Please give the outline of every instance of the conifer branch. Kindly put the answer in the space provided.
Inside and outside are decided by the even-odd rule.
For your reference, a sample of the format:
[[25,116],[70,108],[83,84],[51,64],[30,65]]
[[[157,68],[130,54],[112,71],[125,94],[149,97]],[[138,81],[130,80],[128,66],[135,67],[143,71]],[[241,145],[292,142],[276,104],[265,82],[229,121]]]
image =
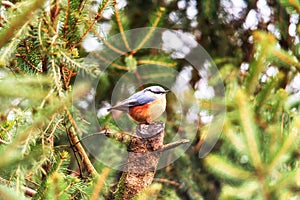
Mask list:
[[36,71],[40,73],[44,72],[43,71],[34,65],[29,61],[25,58],[25,55],[15,54],[15,56],[20,58],[24,61],[31,67]]
[[256,132],[257,132],[255,124],[253,118],[253,113],[248,104],[247,105],[248,99],[242,89],[241,89],[237,91],[236,97],[236,101],[238,108],[241,125],[245,134],[249,154],[254,166],[257,170],[262,170],[263,168],[263,164],[261,158],[261,154],[259,153],[259,149]]
[[283,143],[283,144],[280,148],[280,149],[276,154],[274,158],[268,166],[268,167],[267,171],[270,172],[280,163],[280,159],[285,155],[286,155],[289,149],[290,149],[294,142],[299,136],[296,131],[291,131],[291,132],[287,137]]
[[157,14],[157,16],[149,31],[143,39],[136,48],[132,51],[131,52],[132,55],[134,55],[138,50],[142,48],[145,44],[151,37],[157,26],[161,19],[161,17],[162,17],[165,10],[165,8],[161,7]]
[[3,144],[8,145],[10,143],[0,138],[0,143]]
[[42,34],[41,35],[42,29],[41,31],[42,27],[42,21],[40,20],[38,28],[38,36],[39,42],[41,47],[44,52],[47,52],[47,49],[45,47],[43,43]]
[[15,5],[11,2],[6,0],[2,0],[4,1],[1,1],[2,6],[15,8]]
[[62,91],[62,82],[59,80],[61,80],[61,76],[59,68],[57,71],[57,67],[56,65],[54,56],[52,54],[51,59],[52,59],[51,61],[53,76],[56,88],[57,91],[60,97],[63,97],[64,95],[64,93]]
[[66,0],[68,1],[67,6],[65,20],[63,28],[63,33],[65,39],[66,37],[66,35],[67,29],[70,27],[67,25],[69,21],[69,16],[70,12],[69,14],[70,10],[70,0]]
[[167,180],[169,179],[159,178],[154,178],[154,181],[162,183],[166,183],[172,185],[173,185],[181,189],[183,188],[183,185],[175,181]]
[[178,141],[164,145],[161,149],[158,150],[159,153],[162,152],[175,148],[181,145],[189,143],[190,141],[186,139],[185,139]]
[[114,0],[113,5],[114,3],[114,8],[116,19],[119,29],[121,36],[126,48],[127,48],[128,51],[131,51],[131,47],[130,49],[126,36],[124,32],[123,26],[121,20],[121,16],[120,18],[119,12],[117,8],[117,4],[116,0]]
[[288,2],[291,4],[298,14],[300,14],[300,6],[299,1],[289,0]]
[[97,200],[99,197],[101,191],[105,183],[105,181],[109,173],[110,169],[106,167],[106,168],[103,169],[101,173],[97,178],[97,182],[94,187],[94,189],[91,196],[90,195],[90,200]]
[[14,18],[13,20],[7,28],[1,31],[0,36],[1,40],[0,41],[0,48],[7,44],[7,43],[11,38],[15,37],[15,32],[17,29],[18,31],[20,27],[23,26],[28,23],[33,18],[31,17],[30,17],[34,11],[42,7],[44,0],[35,0],[35,1],[25,8],[23,12]]
[[[17,39],[15,38],[19,38],[24,32],[27,27],[29,22],[26,22],[19,30],[16,34],[15,36],[12,40],[4,50],[1,55],[0,58],[0,67],[3,66],[5,66],[6,62],[6,60],[10,57],[10,53],[11,54],[13,50],[17,45],[20,41]],[[0,37],[1,39],[1,35]]]
[[95,35],[98,39],[102,41],[104,45],[108,47],[108,48],[121,55],[125,55],[127,53],[115,47],[104,39],[104,38],[100,36],[98,32],[93,28],[91,28],[91,30]]
[[141,65],[146,64],[157,65],[169,67],[175,67],[177,64],[174,62],[172,63],[160,61],[150,60],[142,59],[144,60],[139,60],[138,59],[137,64]]
[[81,158],[83,163],[85,166],[89,174],[93,176],[93,177],[98,176],[98,174],[96,170],[92,164],[89,158],[86,153],[86,152],[81,144],[79,139],[75,132],[74,127],[81,136],[82,134],[82,133],[77,124],[73,118],[71,114],[68,110],[69,109],[65,109],[66,113],[67,113],[68,119],[72,126],[68,129],[68,136],[71,142],[71,145],[75,147]]
[[68,136],[71,142],[71,145],[75,145],[74,146],[79,154],[82,160],[82,161],[88,172],[88,173],[94,177],[98,176],[98,174],[96,170],[92,164],[85,151],[83,147],[79,141],[79,140],[72,126],[68,131]]
[[293,58],[285,52],[281,50],[278,50],[274,48],[275,50],[273,52],[274,55],[284,62],[288,64],[296,67],[299,72],[300,70],[300,65],[299,61],[293,59],[296,59],[294,58]]
[[105,57],[102,56],[98,53],[93,52],[93,56],[94,55],[99,59],[105,62],[111,66],[112,66],[118,69],[128,71],[128,68],[124,66],[114,63],[113,63],[105,58]]
[[[37,194],[37,191],[29,187],[23,186],[21,186],[21,188],[26,196],[32,197]],[[10,183],[11,182],[1,177],[0,178],[0,183],[2,184],[9,185]]]
[[102,14],[103,12],[109,4],[110,0],[106,0],[103,5],[94,18],[94,20],[86,22],[89,24],[88,27],[84,33],[77,42],[72,45],[69,49],[70,50],[71,50],[81,43],[86,37],[89,32],[93,29],[93,27],[97,21],[98,21],[102,18]]
[[92,74],[93,73],[95,74],[96,73],[98,72],[92,71],[92,68],[86,67],[81,65],[80,63],[76,62],[76,60],[72,59],[72,58],[62,51],[60,51],[60,53],[66,60],[68,62],[72,64],[78,68],[83,70],[87,72]]

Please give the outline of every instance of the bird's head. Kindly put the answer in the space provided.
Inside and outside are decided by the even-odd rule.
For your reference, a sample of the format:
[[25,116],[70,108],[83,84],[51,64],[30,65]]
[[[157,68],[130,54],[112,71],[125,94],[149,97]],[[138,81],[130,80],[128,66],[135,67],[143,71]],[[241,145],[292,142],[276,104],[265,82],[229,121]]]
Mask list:
[[159,86],[151,86],[146,88],[142,91],[146,94],[144,95],[148,95],[157,98],[155,99],[165,98],[166,94],[170,91],[169,90],[165,90],[165,89]]

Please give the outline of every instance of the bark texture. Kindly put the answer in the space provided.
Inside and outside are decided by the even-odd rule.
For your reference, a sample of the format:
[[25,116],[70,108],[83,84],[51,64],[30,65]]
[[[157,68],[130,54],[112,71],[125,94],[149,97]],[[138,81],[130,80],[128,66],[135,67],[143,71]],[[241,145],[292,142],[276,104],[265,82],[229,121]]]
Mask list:
[[126,168],[121,177],[116,190],[114,199],[120,200],[120,199],[124,200],[131,199],[137,194],[152,183],[155,173],[156,167],[158,163],[161,151],[158,151],[163,148],[164,130],[164,122],[155,122],[151,124],[141,124],[137,126],[136,131],[136,135],[139,137],[133,137],[128,147],[128,162]]

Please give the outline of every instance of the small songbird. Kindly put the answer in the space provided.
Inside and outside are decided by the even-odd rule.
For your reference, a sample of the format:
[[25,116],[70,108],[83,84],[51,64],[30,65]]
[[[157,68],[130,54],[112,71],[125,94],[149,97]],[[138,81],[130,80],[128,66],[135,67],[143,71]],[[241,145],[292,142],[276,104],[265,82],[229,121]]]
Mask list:
[[144,123],[149,124],[154,120],[158,118],[164,112],[166,108],[166,95],[169,91],[159,86],[153,86],[145,88],[145,89],[134,94],[133,95],[114,106],[108,109],[108,111],[114,110],[118,110],[128,112],[129,115],[135,120],[140,123]]

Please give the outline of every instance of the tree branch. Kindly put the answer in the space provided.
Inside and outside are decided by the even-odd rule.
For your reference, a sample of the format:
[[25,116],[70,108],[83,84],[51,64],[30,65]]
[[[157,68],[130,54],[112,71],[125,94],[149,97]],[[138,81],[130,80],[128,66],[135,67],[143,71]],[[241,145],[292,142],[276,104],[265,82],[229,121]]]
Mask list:
[[[21,186],[21,188],[24,192],[24,194],[30,197],[32,197],[38,192],[33,189],[25,186]],[[1,177],[0,178],[0,184],[9,185],[10,183],[9,181]]]
[[82,160],[82,161],[86,168],[89,173],[90,174],[94,177],[96,177],[98,174],[96,170],[92,164],[86,153],[77,136],[75,133],[74,129],[72,126],[68,131],[68,135],[72,145],[74,145],[75,148],[78,152]]

